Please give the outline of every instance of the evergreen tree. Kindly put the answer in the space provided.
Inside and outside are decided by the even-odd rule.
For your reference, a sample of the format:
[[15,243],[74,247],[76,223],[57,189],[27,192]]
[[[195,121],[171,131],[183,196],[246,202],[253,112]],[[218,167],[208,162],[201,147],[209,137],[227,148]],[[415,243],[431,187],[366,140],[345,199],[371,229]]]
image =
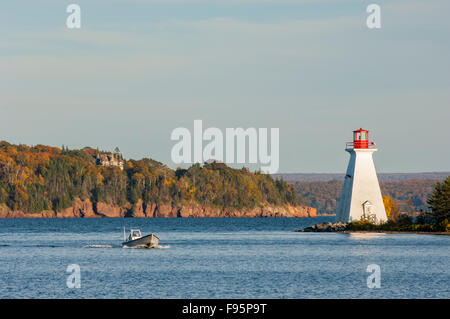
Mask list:
[[438,223],[446,219],[450,219],[450,176],[442,183],[438,182],[435,186],[434,190],[427,202],[431,211],[431,215],[435,218]]

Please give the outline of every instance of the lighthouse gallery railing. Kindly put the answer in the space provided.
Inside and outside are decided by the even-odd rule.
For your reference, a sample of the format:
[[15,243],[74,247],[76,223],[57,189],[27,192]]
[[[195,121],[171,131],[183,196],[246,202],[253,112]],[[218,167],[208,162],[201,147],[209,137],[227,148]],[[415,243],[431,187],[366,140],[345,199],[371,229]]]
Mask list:
[[[346,142],[346,149],[350,149],[354,148],[354,144],[356,143],[353,142]],[[377,148],[377,146],[375,142],[368,142],[368,147],[366,147],[370,149]],[[361,148],[367,148],[365,147],[358,147]]]

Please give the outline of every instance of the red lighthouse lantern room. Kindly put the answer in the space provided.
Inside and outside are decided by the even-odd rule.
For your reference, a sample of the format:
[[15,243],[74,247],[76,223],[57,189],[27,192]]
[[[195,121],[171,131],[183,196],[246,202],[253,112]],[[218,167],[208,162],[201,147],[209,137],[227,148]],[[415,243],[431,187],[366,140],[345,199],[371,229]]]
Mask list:
[[353,147],[356,149],[368,149],[369,147],[369,139],[368,134],[369,136],[369,131],[361,128],[358,130],[353,131]]

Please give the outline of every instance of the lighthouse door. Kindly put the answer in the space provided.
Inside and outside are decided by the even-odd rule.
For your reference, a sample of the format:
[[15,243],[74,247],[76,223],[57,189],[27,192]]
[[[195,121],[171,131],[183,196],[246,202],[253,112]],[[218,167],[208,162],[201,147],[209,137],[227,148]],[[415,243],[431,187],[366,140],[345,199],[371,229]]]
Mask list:
[[367,220],[373,223],[376,223],[376,213],[375,213],[373,204],[369,201],[365,201],[363,204],[363,219]]

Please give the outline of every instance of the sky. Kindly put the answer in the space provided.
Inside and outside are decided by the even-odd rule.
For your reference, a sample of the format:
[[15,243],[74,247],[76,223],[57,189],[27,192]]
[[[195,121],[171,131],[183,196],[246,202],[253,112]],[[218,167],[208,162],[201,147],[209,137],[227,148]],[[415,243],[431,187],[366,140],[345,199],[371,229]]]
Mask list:
[[[16,144],[66,146],[77,149],[86,146],[112,151],[117,145],[126,159],[149,157],[176,168],[171,159],[171,150],[175,143],[169,138],[176,127],[184,127],[193,131],[194,120],[202,119],[204,128],[217,127],[225,132],[225,128],[279,128],[280,173],[344,173],[349,157],[344,150],[346,142],[351,141],[352,131],[361,127],[370,130],[370,137],[379,145],[374,157],[377,172],[415,172],[450,171],[450,2],[446,0],[391,0],[387,1],[325,0],[110,0],[30,1],[17,0],[2,2],[0,12],[0,139]],[[71,2],[81,6],[81,29],[68,29],[66,8]],[[366,8],[371,2],[381,6],[381,29],[368,29]]]

